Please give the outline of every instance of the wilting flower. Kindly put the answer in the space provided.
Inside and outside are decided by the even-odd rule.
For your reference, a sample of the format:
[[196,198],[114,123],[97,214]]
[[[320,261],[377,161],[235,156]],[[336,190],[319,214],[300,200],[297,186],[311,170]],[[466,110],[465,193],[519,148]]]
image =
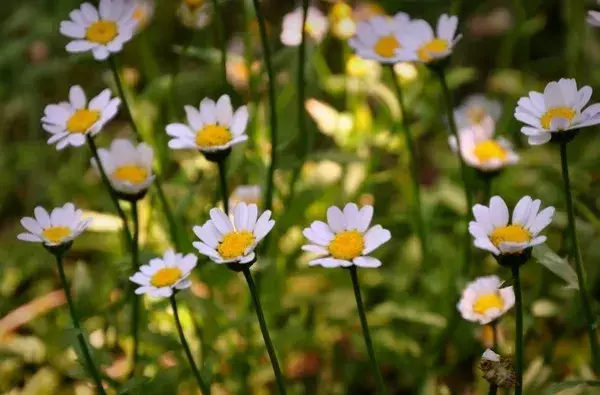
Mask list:
[[[303,11],[301,7],[285,15],[283,20],[281,36],[281,42],[287,46],[296,46],[300,45],[302,38],[302,31]],[[311,38],[317,43],[321,41],[326,33],[328,28],[328,22],[326,16],[317,8],[310,6],[308,7],[306,22],[304,27],[307,37]]]
[[182,0],[177,13],[183,25],[188,28],[193,29],[201,29],[207,26],[211,22],[212,12],[212,4],[207,0]]
[[495,196],[491,198],[489,207],[477,203],[472,210],[476,220],[469,223],[469,231],[475,239],[474,246],[492,252],[495,256],[506,254],[518,254],[531,247],[546,242],[546,236],[537,235],[552,222],[555,211],[554,207],[548,207],[541,211],[539,211],[542,202],[538,199],[534,200],[528,196],[523,197],[516,205],[512,216],[512,222],[509,221],[509,211],[507,205],[501,197]]
[[600,27],[600,12],[592,10],[591,9],[588,13],[587,21],[591,26]]
[[337,206],[331,206],[327,212],[327,224],[321,221],[314,221],[309,228],[304,229],[303,234],[312,243],[302,246],[302,250],[326,256],[310,261],[310,266],[319,265],[326,267],[348,267],[353,265],[361,267],[381,267],[381,261],[368,255],[391,238],[390,232],[378,225],[369,228],[373,214],[373,206],[364,206],[359,210],[355,203],[347,203],[342,212]]
[[258,205],[261,199],[261,187],[258,185],[240,185],[231,193],[229,201],[229,206],[232,207],[241,202],[248,204],[253,204]]
[[354,36],[356,29],[356,23],[353,17],[353,12],[351,6],[342,1],[337,1],[331,8],[329,12],[329,19],[333,35],[339,39],[346,40]]
[[257,245],[271,230],[276,222],[271,219],[271,211],[267,210],[258,218],[258,207],[254,204],[248,204],[241,202],[236,205],[231,220],[221,209],[215,208],[210,210],[210,219],[203,226],[194,226],[193,231],[200,240],[193,243],[200,253],[207,256],[216,263],[239,263],[244,264],[251,263],[255,258],[255,249]]
[[21,225],[29,232],[19,234],[17,238],[23,241],[43,243],[47,246],[53,247],[69,243],[82,233],[89,225],[92,219],[82,219],[83,210],[75,209],[74,203],[67,203],[62,207],[54,208],[50,214],[43,208],[39,206],[35,208],[34,212],[35,218],[25,217],[21,219]]
[[188,278],[197,263],[197,256],[190,254],[184,255],[180,253],[175,253],[171,248],[165,252],[164,257],[151,259],[147,265],[142,265],[138,271],[129,280],[140,286],[135,291],[136,294],[147,294],[153,297],[169,297],[174,294],[174,290],[181,290],[190,287],[191,282]]
[[194,148],[206,153],[226,150],[239,143],[246,141],[248,137],[245,133],[248,120],[248,112],[246,106],[242,106],[234,112],[228,95],[222,95],[216,103],[208,98],[203,99],[198,109],[192,106],[185,106],[188,124],[169,124],[166,129],[169,136],[173,137],[169,142],[169,147],[173,149],[181,149]]
[[521,133],[527,135],[529,144],[534,145],[540,145],[550,141],[553,135],[560,136],[561,132],[590,126],[600,123],[600,103],[593,104],[583,110],[590,100],[592,93],[592,87],[584,86],[578,90],[575,79],[566,79],[562,78],[558,82],[554,81],[547,84],[543,93],[532,91],[528,97],[523,97],[518,101],[518,105],[515,111],[515,118],[528,125],[521,128]]
[[476,280],[468,284],[463,291],[462,296],[457,305],[458,309],[465,320],[479,323],[483,325],[487,324],[497,319],[508,311],[515,304],[515,296],[512,286],[501,288],[502,282],[498,276],[491,275],[477,278]]
[[462,102],[460,106],[455,109],[454,114],[459,129],[473,125],[480,125],[489,118],[491,118],[493,122],[497,122],[502,114],[502,106],[500,102],[496,100],[490,99],[481,94],[476,94],[468,97]]
[[137,21],[136,32],[140,31],[149,24],[154,14],[155,8],[155,0],[127,0],[135,3],[133,18]]
[[480,361],[479,368],[483,373],[483,377],[489,382],[503,388],[512,388],[519,384],[517,384],[516,374],[512,365],[512,359],[504,357],[487,348]]
[[96,60],[106,60],[111,53],[117,53],[121,51],[125,43],[131,40],[136,28],[137,21],[133,16],[135,11],[136,3],[132,1],[118,0],[101,0],[98,9],[89,3],[83,3],[79,9],[74,10],[69,14],[70,20],[60,22],[60,33],[75,40],[66,45],[66,51],[74,53],[91,51]]
[[74,146],[80,146],[86,143],[85,136],[87,134],[94,135],[100,132],[104,125],[113,118],[116,114],[121,101],[119,98],[111,98],[111,92],[108,88],[88,102],[83,89],[79,86],[70,87],[69,102],[61,102],[57,104],[52,104],[45,107],[44,114],[41,120],[43,129],[52,134],[47,143],[52,144],[57,143],[56,147],[59,151],[69,145]]
[[356,52],[360,56],[366,59],[376,60],[382,63],[389,64],[394,64],[402,60],[402,48],[404,48],[404,43],[400,37],[400,33],[405,30],[410,24],[410,18],[406,13],[399,12],[392,18],[384,16],[375,16],[368,20],[359,22],[357,28],[355,36],[349,40],[349,44]]
[[[110,149],[98,149],[98,154],[104,169],[113,189],[121,194],[131,197],[139,197],[145,193],[152,183],[155,177],[152,172],[153,152],[152,148],[146,143],[141,143],[135,146],[128,140],[124,139],[115,139],[111,144]],[[99,168],[96,160],[92,157],[91,162],[94,167]]]
[[494,133],[495,123],[489,116],[481,123],[465,127],[459,130],[460,150],[455,136],[449,136],[449,144],[454,152],[459,151],[465,162],[470,166],[484,172],[490,172],[497,171],[505,167],[519,162],[519,157],[514,151],[511,143],[507,140],[501,137],[494,139]]
[[418,61],[428,63],[445,58],[450,55],[455,44],[461,39],[461,35],[455,36],[458,23],[458,18],[455,16],[450,16],[443,14],[439,18],[435,32],[429,23],[423,20],[418,19],[411,21],[407,29],[403,29],[399,35],[402,46],[398,51],[398,56],[401,60],[408,61]]

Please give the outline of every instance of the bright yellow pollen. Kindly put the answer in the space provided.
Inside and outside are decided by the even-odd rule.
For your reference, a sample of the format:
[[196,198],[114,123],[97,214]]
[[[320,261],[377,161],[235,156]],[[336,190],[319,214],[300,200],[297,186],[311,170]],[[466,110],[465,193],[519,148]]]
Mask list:
[[154,287],[158,288],[167,287],[167,286],[171,287],[181,279],[182,273],[180,269],[176,267],[164,267],[157,271],[152,277],[150,282]]
[[112,177],[116,179],[121,181],[125,181],[129,182],[133,184],[138,184],[142,183],[147,179],[148,173],[146,169],[139,166],[133,165],[126,165],[118,167],[112,174]]
[[204,4],[204,0],[184,0],[185,3],[189,8],[194,9],[199,7],[203,5]]
[[386,58],[390,58],[394,56],[397,49],[401,47],[400,43],[398,41],[394,36],[390,35],[391,36],[384,36],[379,39],[375,45],[373,49],[379,56]]
[[467,109],[467,117],[469,121],[473,124],[481,124],[484,120],[487,115],[487,112],[483,106],[475,105],[473,105]]
[[251,246],[254,243],[255,239],[254,235],[248,231],[241,231],[237,232],[235,231],[224,235],[223,239],[218,247],[218,251],[222,258],[226,259],[230,259],[242,256],[245,252],[247,248]]
[[417,54],[420,59],[425,62],[429,62],[437,55],[447,52],[449,48],[449,44],[447,40],[438,38],[436,38],[421,46],[417,51]]
[[357,231],[344,231],[336,234],[333,240],[329,244],[328,249],[332,256],[337,259],[350,260],[361,255],[364,248],[364,239],[362,234]]
[[504,301],[498,293],[499,292],[493,292],[495,293],[485,294],[478,297],[473,305],[473,311],[478,314],[485,314],[489,310],[493,308],[502,309],[504,306]]
[[100,44],[105,45],[111,42],[118,34],[118,27],[115,21],[102,20],[98,20],[90,25],[87,29],[86,34],[86,39],[89,41]]
[[544,129],[550,129],[553,118],[563,118],[567,119],[570,123],[575,116],[576,115],[575,111],[571,108],[567,107],[557,107],[547,110],[540,120],[541,124]]
[[497,247],[503,242],[511,242],[520,243],[527,242],[531,240],[531,233],[519,225],[510,225],[506,226],[497,228],[491,233],[490,238],[491,242]]
[[197,131],[196,136],[196,144],[201,147],[212,147],[224,145],[232,140],[231,134],[228,129],[222,126],[218,125],[207,125],[201,129]]
[[508,155],[506,149],[500,144],[494,140],[488,140],[476,144],[473,150],[473,153],[477,158],[480,162],[486,162],[497,159],[502,161],[506,159]]
[[42,236],[46,239],[54,243],[59,243],[65,238],[71,234],[71,229],[67,227],[63,226],[55,226],[47,228],[42,231]]
[[84,133],[90,128],[99,120],[100,116],[100,112],[98,111],[84,109],[80,109],[75,112],[68,120],[66,126],[68,132],[73,133]]

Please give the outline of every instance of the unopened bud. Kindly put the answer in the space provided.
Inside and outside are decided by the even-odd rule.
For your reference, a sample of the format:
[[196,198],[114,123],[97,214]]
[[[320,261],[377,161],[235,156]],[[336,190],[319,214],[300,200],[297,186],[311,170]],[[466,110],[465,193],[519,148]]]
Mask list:
[[483,354],[478,368],[483,372],[483,377],[489,382],[498,386],[498,387],[511,388],[517,386],[516,374],[513,368],[511,359],[502,356],[489,349],[487,349]]

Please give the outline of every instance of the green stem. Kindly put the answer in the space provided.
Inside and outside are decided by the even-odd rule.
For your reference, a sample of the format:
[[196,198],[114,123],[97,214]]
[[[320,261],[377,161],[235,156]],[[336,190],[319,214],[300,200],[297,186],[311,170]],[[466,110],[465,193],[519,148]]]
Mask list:
[[179,315],[176,301],[174,293],[169,297],[174,316],[180,340],[192,371],[197,382],[198,386],[203,394],[211,394],[211,388],[203,380],[198,369],[187,341],[184,334]]
[[484,175],[483,176],[482,178],[483,182],[483,204],[488,204],[491,198],[492,192],[492,178],[488,176]]
[[[410,167],[412,183],[413,200],[415,207],[415,213],[417,225],[417,231],[420,239],[423,262],[428,263],[428,259],[429,251],[427,247],[427,238],[423,214],[420,190],[418,159],[416,155],[415,144],[411,135],[403,96],[403,92],[395,73],[392,64],[389,68],[399,105],[402,124],[402,129],[404,134],[405,142],[410,158]],[[396,121],[393,125],[397,126]]]
[[225,158],[218,160],[218,166],[220,182],[220,187],[223,205],[225,213],[229,215],[229,199],[227,183],[226,160]]
[[[139,330],[140,300],[141,296],[133,294],[131,322],[131,332],[133,340],[132,361],[132,368],[130,372],[130,378],[134,376],[135,373],[139,355]],[[133,239],[131,247],[132,253],[132,272],[134,273],[138,271],[139,267],[139,227],[138,208],[137,201],[133,201],[131,204],[133,228]],[[131,292],[135,289],[132,287]]]
[[568,165],[567,152],[567,143],[560,143],[560,150],[562,171],[564,183],[565,197],[568,217],[569,231],[572,243],[572,254],[575,258],[575,266],[578,282],[583,312],[586,319],[588,335],[589,337],[593,371],[598,372],[598,365],[599,361],[598,346],[595,330],[595,324],[587,289],[584,267],[577,235],[576,224],[573,205]]
[[247,282],[254,304],[261,331],[270,359],[274,373],[279,393],[282,394],[286,394],[285,386],[282,372],[281,372],[275,351],[268,330],[258,294],[252,275],[248,267],[245,267],[242,271]]
[[[498,340],[497,323],[496,321],[492,321],[489,325],[490,325],[492,332],[493,341],[492,348],[493,350],[497,351],[498,345]],[[498,390],[498,386],[495,384],[490,383],[490,387],[489,390],[488,395],[496,395]]]
[[223,21],[221,14],[221,9],[219,4],[219,0],[213,0],[214,15],[215,19],[216,33],[219,44],[221,55],[220,61],[221,65],[221,70],[223,86],[227,84],[227,71],[226,67],[227,63],[227,57],[226,40],[225,29],[221,26],[223,25],[222,21]]
[[75,309],[68,281],[64,269],[62,259],[62,255],[58,254],[55,254],[60,278],[67,302],[73,325],[77,332],[77,339],[86,364],[99,393],[105,395],[106,393],[103,387],[99,374],[93,361],[89,347],[84,337],[78,316]]
[[352,281],[359,317],[361,322],[362,330],[372,369],[375,376],[378,389],[380,394],[386,394],[387,392],[385,384],[377,363],[373,347],[370,333],[365,313],[360,289],[358,279],[356,266],[352,265],[349,269]]
[[519,271],[519,266],[517,265],[512,266],[513,286],[515,293],[515,304],[516,324],[515,337],[516,335],[515,344],[515,364],[516,378],[515,395],[521,395],[522,393],[523,358],[523,312],[522,295]]
[[277,130],[278,126],[277,115],[277,106],[275,89],[275,79],[271,57],[271,53],[266,28],[266,23],[260,7],[259,0],[252,0],[259,26],[261,42],[264,54],[265,65],[268,77],[268,90],[270,109],[270,123],[271,145],[271,161],[268,170],[264,199],[265,203],[264,206],[265,210],[271,210],[273,199],[274,175],[277,165],[277,150],[278,146],[277,139],[278,135]]

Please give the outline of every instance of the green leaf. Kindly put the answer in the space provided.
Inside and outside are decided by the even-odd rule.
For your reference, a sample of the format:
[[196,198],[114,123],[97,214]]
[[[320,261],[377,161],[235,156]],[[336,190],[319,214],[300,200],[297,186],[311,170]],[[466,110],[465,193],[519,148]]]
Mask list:
[[533,248],[533,256],[538,262],[558,276],[567,282],[567,288],[572,289],[579,289],[578,284],[577,275],[567,260],[562,258],[552,251],[546,244],[542,244]]
[[446,327],[446,319],[441,315],[426,311],[418,306],[400,305],[394,302],[388,301],[376,306],[369,314],[369,320],[374,326],[378,323],[385,326],[391,319],[395,319],[442,328]]
[[578,388],[583,389],[589,387],[600,387],[600,381],[582,380],[570,380],[559,383],[555,383],[551,385],[543,392],[547,395],[557,394],[564,390]]

